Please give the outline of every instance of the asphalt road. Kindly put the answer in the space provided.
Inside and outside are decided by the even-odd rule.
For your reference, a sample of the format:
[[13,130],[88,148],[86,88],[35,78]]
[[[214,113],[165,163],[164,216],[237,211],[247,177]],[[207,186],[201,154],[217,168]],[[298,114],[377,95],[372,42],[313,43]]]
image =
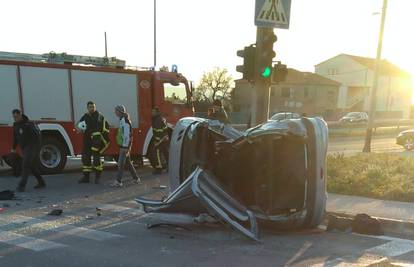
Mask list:
[[[342,138],[334,138],[329,141],[329,153],[342,153],[348,155],[355,154],[361,152],[364,146],[365,141],[363,137],[344,137]],[[400,146],[396,144],[396,137],[379,136],[373,138],[371,147],[373,152],[384,153],[400,153],[404,152],[405,153],[404,149]]]
[[[112,267],[118,266],[336,266],[360,263],[364,265],[387,257],[394,261],[414,262],[414,241],[398,239],[390,237],[372,237],[341,233],[329,233],[321,229],[287,233],[274,233],[267,231],[261,232],[262,242],[258,243],[248,240],[220,224],[196,224],[191,217],[176,215],[145,214],[133,200],[137,196],[145,196],[151,198],[161,198],[167,194],[168,189],[161,189],[161,185],[168,185],[168,177],[164,175],[155,177],[146,170],[142,170],[143,184],[133,185],[128,177],[125,188],[115,189],[108,186],[112,179],[115,171],[105,171],[102,185],[89,184],[77,185],[79,174],[73,171],[58,175],[46,176],[48,187],[40,192],[33,189],[34,179],[30,179],[27,192],[18,195],[19,200],[7,201],[0,201],[0,208],[5,207],[0,213],[0,266],[19,267],[31,266],[36,267],[61,266],[65,267],[86,266]],[[17,183],[18,179],[2,174],[0,178],[0,190],[13,189]],[[176,226],[147,229],[148,223],[173,222]],[[63,214],[57,217],[45,215],[53,209],[63,209]],[[101,217],[96,212],[97,206],[101,211]]]

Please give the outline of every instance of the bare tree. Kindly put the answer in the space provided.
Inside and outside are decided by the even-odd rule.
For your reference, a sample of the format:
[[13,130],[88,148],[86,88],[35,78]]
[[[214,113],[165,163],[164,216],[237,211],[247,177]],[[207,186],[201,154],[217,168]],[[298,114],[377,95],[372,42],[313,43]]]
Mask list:
[[204,73],[197,88],[196,88],[194,96],[195,100],[200,102],[205,101],[211,103],[217,98],[225,99],[230,97],[231,87],[233,79],[228,73],[227,69],[221,68],[216,67],[211,71]]

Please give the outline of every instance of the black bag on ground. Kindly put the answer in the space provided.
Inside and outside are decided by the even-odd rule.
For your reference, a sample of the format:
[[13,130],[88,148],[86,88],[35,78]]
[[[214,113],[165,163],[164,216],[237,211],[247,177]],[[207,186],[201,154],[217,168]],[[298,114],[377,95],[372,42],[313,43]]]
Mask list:
[[332,231],[349,232],[353,229],[352,228],[353,219],[345,217],[336,216],[336,215],[329,214],[328,216],[328,220],[327,231]]
[[21,173],[22,169],[22,159],[20,155],[16,153],[11,152],[3,156],[3,158],[4,162],[12,168],[13,174],[15,177],[19,177]]
[[1,191],[0,194],[0,200],[13,200],[15,196],[14,192],[9,190],[4,190],[6,191]]
[[378,219],[372,217],[366,214],[360,214],[356,215],[352,223],[352,228],[353,232],[362,234],[373,235],[383,235],[384,233],[381,227],[381,225]]

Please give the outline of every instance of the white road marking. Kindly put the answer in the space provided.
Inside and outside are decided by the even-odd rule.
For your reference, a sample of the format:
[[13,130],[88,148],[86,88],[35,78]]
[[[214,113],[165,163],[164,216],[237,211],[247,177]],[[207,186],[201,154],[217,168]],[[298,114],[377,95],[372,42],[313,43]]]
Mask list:
[[[382,261],[386,260],[390,257],[397,257],[410,252],[414,251],[414,241],[410,240],[387,236],[376,236],[359,234],[353,233],[353,235],[372,238],[382,240],[387,242],[371,248],[369,248],[364,251],[362,256],[350,255],[345,256],[336,258],[323,263],[312,265],[314,267],[328,267],[351,266],[361,266],[361,264],[367,265],[376,263]],[[326,226],[319,226],[320,229],[325,229],[326,231]]]
[[414,251],[414,246],[413,242],[412,242],[390,241],[382,245],[371,248],[365,251],[367,253],[375,255],[380,255],[388,257],[395,257]]
[[19,215],[11,215],[7,217],[7,221],[5,218],[0,218],[0,221],[3,221],[3,228],[6,226],[11,226],[14,224],[22,224],[22,227],[32,227],[40,229],[46,231],[51,231],[61,233],[67,235],[77,236],[80,237],[97,241],[101,241],[114,238],[119,238],[123,236],[118,235],[107,232],[95,230],[84,227],[79,227],[68,224],[62,222],[51,220],[51,221]]
[[0,231],[0,242],[3,243],[20,247],[35,251],[42,251],[59,248],[66,247],[65,245],[41,239],[38,239],[10,232]]

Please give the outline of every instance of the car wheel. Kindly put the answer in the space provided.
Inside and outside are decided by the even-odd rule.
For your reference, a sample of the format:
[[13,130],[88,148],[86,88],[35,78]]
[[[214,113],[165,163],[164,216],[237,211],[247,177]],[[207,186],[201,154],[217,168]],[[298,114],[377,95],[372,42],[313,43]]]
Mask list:
[[403,147],[407,150],[410,151],[414,149],[414,141],[412,137],[407,137],[404,141]]
[[39,169],[42,174],[51,174],[60,173],[65,167],[67,160],[67,152],[64,146],[60,141],[55,138],[51,137],[47,137],[42,139],[39,154],[39,159],[38,163]]

